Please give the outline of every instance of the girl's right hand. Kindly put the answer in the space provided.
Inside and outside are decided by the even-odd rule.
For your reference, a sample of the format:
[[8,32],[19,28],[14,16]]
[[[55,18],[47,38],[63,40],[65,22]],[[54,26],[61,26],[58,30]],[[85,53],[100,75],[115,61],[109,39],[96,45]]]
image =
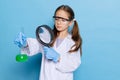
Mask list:
[[15,44],[20,48],[26,47],[27,45],[27,38],[21,31],[17,36],[15,40],[14,39],[14,44]]

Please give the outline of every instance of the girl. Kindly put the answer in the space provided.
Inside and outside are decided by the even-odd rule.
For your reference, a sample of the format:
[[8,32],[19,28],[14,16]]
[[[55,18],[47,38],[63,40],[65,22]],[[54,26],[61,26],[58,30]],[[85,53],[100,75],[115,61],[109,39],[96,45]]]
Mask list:
[[[80,35],[79,32],[77,21],[75,20],[75,16],[73,10],[67,5],[60,5],[56,10],[53,17],[54,19],[54,28],[53,30],[55,37],[52,43],[50,48],[46,47],[45,47],[37,41],[37,39],[30,38],[19,40],[25,35],[19,35],[15,42],[21,49],[21,51],[25,53],[30,56],[34,55],[38,53],[42,53],[42,56],[41,71],[39,80],[73,80],[73,72],[78,68],[81,63],[82,47],[82,40]],[[68,29],[73,23],[73,27],[71,31],[69,33]],[[26,45],[27,43],[27,47]],[[21,42],[23,43],[20,43]]]

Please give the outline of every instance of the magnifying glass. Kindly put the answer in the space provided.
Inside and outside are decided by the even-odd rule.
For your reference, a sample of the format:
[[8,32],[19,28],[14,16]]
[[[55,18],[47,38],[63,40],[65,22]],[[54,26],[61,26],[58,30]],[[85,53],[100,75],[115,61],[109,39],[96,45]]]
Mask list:
[[47,25],[40,25],[42,26],[38,26],[36,30],[36,37],[39,42],[45,46],[49,47],[52,41],[53,41],[54,35],[54,34],[51,28]]

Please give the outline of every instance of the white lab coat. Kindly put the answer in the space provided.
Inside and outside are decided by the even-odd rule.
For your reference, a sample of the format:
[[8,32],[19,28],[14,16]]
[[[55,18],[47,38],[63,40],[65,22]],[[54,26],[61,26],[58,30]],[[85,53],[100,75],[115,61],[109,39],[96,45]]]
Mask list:
[[53,47],[60,55],[60,62],[55,63],[52,61],[47,60],[44,55],[43,47],[44,46],[40,44],[36,39],[30,38],[27,39],[28,46],[27,48],[23,48],[22,51],[22,52],[27,53],[28,56],[30,56],[34,55],[38,53],[42,53],[42,61],[41,65],[40,74],[39,80],[73,80],[73,73],[79,66],[81,64],[80,49],[77,51],[73,53],[69,53],[68,51],[70,50],[71,46],[73,46],[74,43],[72,39],[71,40],[71,35],[69,34],[62,42],[57,48],[56,46],[56,42],[55,45]]

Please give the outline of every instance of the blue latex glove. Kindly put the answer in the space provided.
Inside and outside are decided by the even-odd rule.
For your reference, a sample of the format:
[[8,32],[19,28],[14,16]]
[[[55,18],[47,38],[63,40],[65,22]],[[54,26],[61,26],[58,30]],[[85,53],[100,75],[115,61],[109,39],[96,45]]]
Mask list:
[[43,33],[44,32],[42,28],[39,28],[39,33]]
[[20,48],[27,46],[27,41],[26,40],[27,38],[21,31],[17,36],[15,40],[14,39],[14,44],[15,44]]
[[58,53],[52,48],[48,47],[44,47],[44,49],[45,57],[48,59],[54,60],[52,61],[57,62],[58,61],[60,56],[59,53]]

